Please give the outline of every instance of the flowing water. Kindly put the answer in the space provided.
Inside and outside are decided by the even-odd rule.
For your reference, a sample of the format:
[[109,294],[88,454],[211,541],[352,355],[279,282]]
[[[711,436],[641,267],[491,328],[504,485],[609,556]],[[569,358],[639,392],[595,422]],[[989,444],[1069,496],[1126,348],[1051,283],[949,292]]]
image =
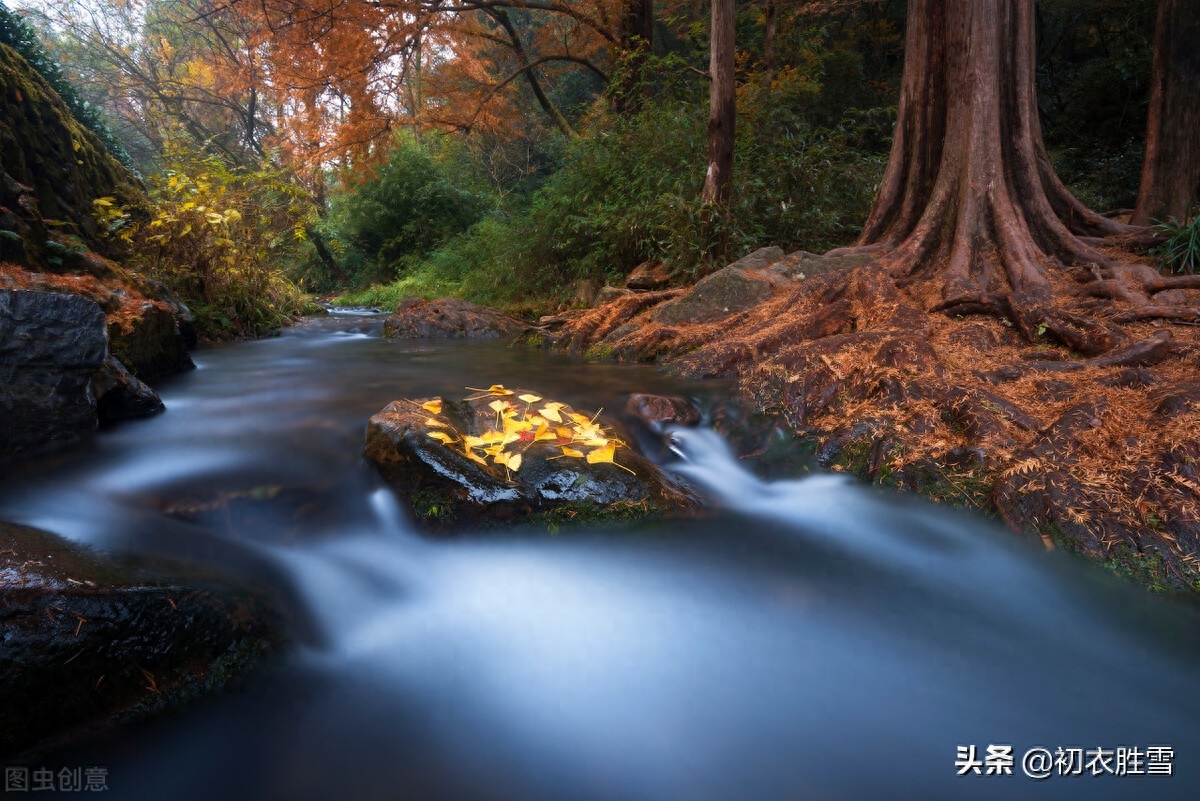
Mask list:
[[[1056,555],[1042,554],[981,521],[882,496],[833,476],[764,482],[744,470],[710,431],[676,431],[673,466],[723,510],[706,522],[557,536],[518,532],[436,541],[421,538],[360,457],[364,419],[394,398],[462,394],[465,386],[518,385],[582,407],[619,408],[629,392],[713,393],[646,369],[582,363],[553,355],[476,343],[384,341],[375,316],[339,316],[299,326],[274,339],[205,350],[196,355],[200,369],[162,387],[167,414],[104,432],[87,450],[32,466],[0,488],[0,516],[111,550],[189,559],[237,580],[273,583],[290,602],[298,644],[283,668],[263,685],[185,714],[77,746],[69,760],[106,765],[113,797],[157,799],[400,799],[648,801],[830,799],[1200,798],[1200,620],[1191,608],[1158,602]],[[1024,754],[1038,747],[1111,751],[1099,771],[1035,781],[1022,774]],[[958,775],[959,747],[1013,746],[1013,775]],[[1132,775],[1114,776],[1117,749],[1138,748]],[[1154,770],[1170,764],[1173,775],[1148,775],[1147,750],[1161,746]]]

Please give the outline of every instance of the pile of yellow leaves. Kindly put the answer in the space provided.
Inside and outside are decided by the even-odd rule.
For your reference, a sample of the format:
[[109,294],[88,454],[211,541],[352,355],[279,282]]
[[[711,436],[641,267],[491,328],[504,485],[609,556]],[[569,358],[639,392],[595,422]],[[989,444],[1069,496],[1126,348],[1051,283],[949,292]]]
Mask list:
[[599,412],[591,418],[571,410],[567,404],[545,400],[538,395],[524,394],[514,397],[515,393],[501,385],[493,385],[486,389],[466,388],[484,394],[467,397],[468,401],[488,397],[495,398],[488,406],[495,411],[495,425],[477,436],[458,434],[449,423],[437,418],[442,412],[442,400],[434,400],[418,405],[432,416],[423,421],[430,430],[427,435],[448,447],[459,445],[466,457],[482,465],[487,465],[489,457],[494,464],[504,466],[510,473],[520,470],[524,451],[537,442],[556,444],[562,453],[547,458],[584,458],[589,463],[610,463],[633,474],[633,470],[615,462],[616,449],[627,444],[608,434],[596,421]]

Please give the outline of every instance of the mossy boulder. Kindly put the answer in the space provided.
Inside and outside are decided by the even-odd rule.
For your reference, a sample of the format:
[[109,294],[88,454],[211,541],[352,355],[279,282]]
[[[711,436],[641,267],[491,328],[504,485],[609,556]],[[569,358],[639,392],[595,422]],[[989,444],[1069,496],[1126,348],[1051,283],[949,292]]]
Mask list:
[[544,416],[545,401],[525,402],[520,396],[536,397],[535,393],[505,390],[505,395],[487,393],[459,402],[440,398],[394,401],[368,421],[365,456],[407,503],[420,525],[442,531],[507,523],[541,523],[551,527],[571,519],[597,522],[692,513],[700,503],[691,491],[614,436],[600,423],[563,405],[550,412],[561,421],[549,420]]
[[0,680],[4,701],[0,706],[0,753],[14,753],[59,739],[68,733],[122,719],[193,693],[195,687],[224,682],[232,665],[246,667],[246,654],[263,653],[282,638],[279,614],[268,604],[251,593],[193,579],[181,581],[122,565],[71,542],[33,528],[0,522]]
[[96,135],[77,122],[53,88],[15,50],[0,44],[0,185],[5,186],[0,202],[0,221],[9,220],[3,230],[14,230],[9,224],[26,229],[13,231],[21,236],[25,260],[21,263],[40,268],[56,266],[57,254],[47,250],[44,220],[52,221],[52,233],[59,238],[77,240],[89,249],[108,255],[117,255],[118,243],[101,238],[93,214],[94,199],[111,196],[121,206],[137,209],[145,204],[145,194],[139,180],[107,151]]

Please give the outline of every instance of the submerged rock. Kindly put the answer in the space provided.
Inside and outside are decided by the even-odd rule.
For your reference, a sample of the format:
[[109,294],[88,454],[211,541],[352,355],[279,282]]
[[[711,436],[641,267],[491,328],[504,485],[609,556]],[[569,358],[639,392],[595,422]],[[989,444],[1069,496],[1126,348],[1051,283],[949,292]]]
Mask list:
[[55,293],[0,290],[0,417],[0,463],[46,448],[70,444],[97,427],[96,402],[91,389],[92,377],[102,365],[106,354],[105,315],[97,304],[79,296]]
[[[695,495],[641,455],[563,404],[548,414],[561,417],[561,422],[544,418],[545,400],[523,401],[520,396],[537,397],[529,392],[504,390],[505,395],[487,394],[463,401],[432,399],[395,401],[369,420],[365,455],[408,503],[419,522],[436,530],[510,522],[554,523],[573,519],[599,521],[661,516],[695,509],[700,505]],[[602,450],[601,439],[611,444],[608,454],[593,454]],[[500,455],[484,451],[499,444]],[[500,440],[507,431],[512,441]]]
[[5,698],[0,705],[0,753],[11,753],[59,738],[71,731],[147,711],[225,681],[279,638],[278,614],[254,595],[226,588],[186,585],[148,575],[99,556],[81,546],[36,529],[0,522],[0,682]]
[[396,338],[459,338],[482,339],[514,339],[530,328],[526,323],[497,310],[456,299],[443,299],[428,301],[413,296],[401,300],[384,324],[384,336]]

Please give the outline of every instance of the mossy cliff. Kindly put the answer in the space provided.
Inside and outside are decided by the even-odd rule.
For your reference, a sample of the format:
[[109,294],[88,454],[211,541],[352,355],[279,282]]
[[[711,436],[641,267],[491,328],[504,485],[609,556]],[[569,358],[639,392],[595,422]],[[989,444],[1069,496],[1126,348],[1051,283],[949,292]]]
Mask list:
[[[50,84],[13,49],[0,44],[0,291],[5,297],[3,311],[14,346],[0,354],[0,409],[20,406],[28,420],[28,431],[44,431],[43,445],[71,443],[97,426],[97,420],[156,412],[161,403],[133,401],[154,395],[137,380],[152,380],[193,367],[187,351],[190,316],[185,306],[159,283],[138,276],[121,265],[122,242],[104,237],[94,215],[98,198],[137,214],[149,204],[141,181],[108,152],[97,136],[77,121]],[[80,396],[30,408],[28,398],[45,395],[28,391],[32,384],[58,386],[61,382],[21,342],[56,344],[74,339],[54,310],[75,308],[69,304],[20,296],[26,292],[77,295],[98,306],[104,317],[108,349],[90,390],[87,375],[70,384]],[[0,463],[34,453],[40,447],[27,436],[16,439],[0,432]],[[76,413],[64,430],[61,410],[95,408],[102,407],[93,414]],[[14,309],[31,312],[17,318]]]
[[107,151],[96,135],[77,122],[52,87],[15,50],[0,44],[0,177],[3,187],[0,191],[0,229],[21,235],[20,251],[12,237],[0,235],[7,241],[0,252],[0,257],[35,269],[67,267],[57,248],[45,246],[47,241],[81,245],[104,256],[119,256],[112,243],[102,239],[92,214],[95,198],[112,197],[121,205],[136,207],[145,203],[145,192],[139,180]]

